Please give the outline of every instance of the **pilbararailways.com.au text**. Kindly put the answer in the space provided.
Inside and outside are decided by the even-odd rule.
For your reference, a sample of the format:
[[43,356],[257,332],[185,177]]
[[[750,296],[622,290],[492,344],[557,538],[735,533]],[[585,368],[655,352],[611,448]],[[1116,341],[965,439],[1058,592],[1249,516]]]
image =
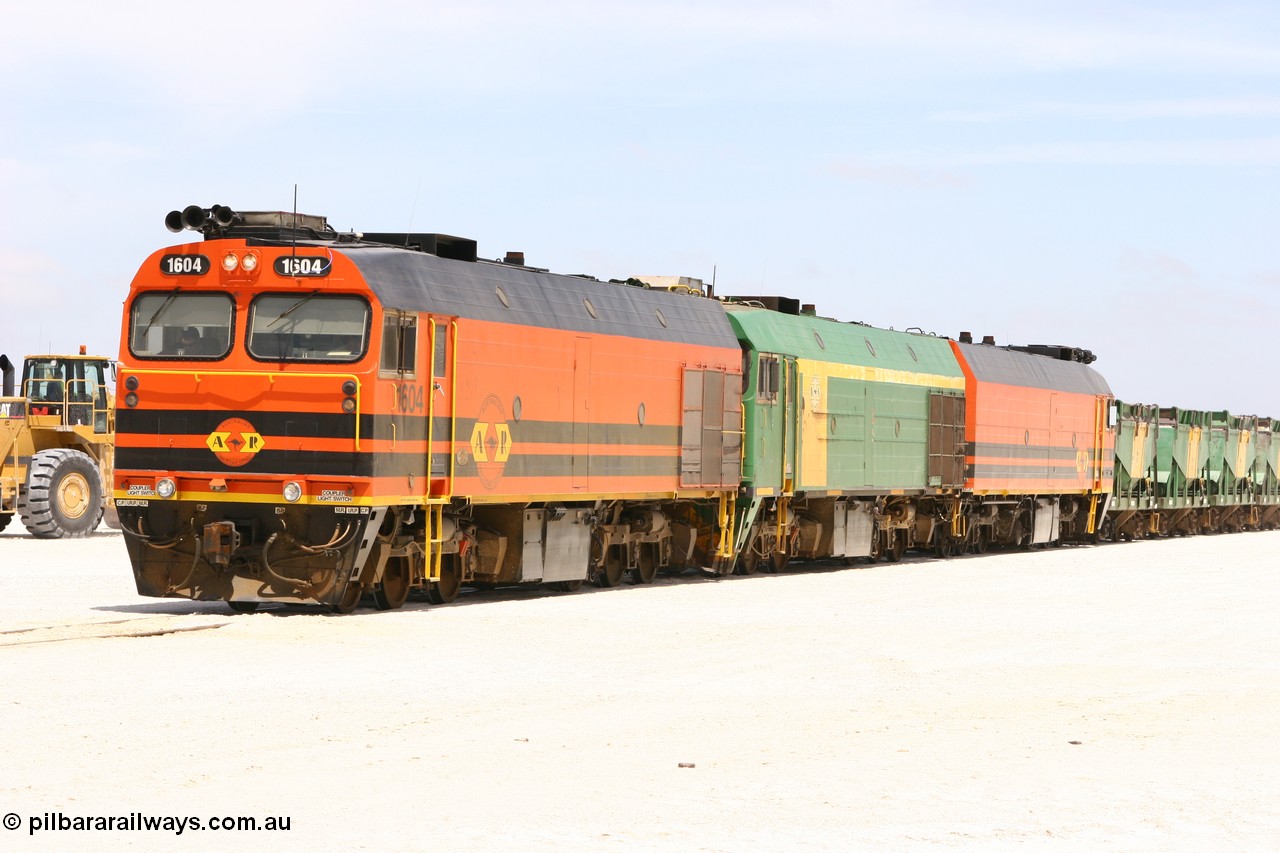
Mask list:
[[51,812],[23,817],[11,811],[3,816],[4,829],[16,830],[26,825],[28,835],[51,832],[91,832],[95,831],[120,832],[169,832],[179,836],[188,831],[291,831],[290,816],[211,816],[202,818],[194,816],[153,815],[136,812],[120,815],[68,815],[61,812]]

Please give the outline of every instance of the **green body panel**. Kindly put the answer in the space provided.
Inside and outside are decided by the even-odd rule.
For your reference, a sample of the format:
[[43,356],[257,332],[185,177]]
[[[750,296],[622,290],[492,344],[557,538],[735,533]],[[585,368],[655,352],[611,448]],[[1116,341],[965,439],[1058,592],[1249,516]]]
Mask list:
[[[747,356],[747,387],[744,395],[745,431],[744,481],[750,488],[799,491],[920,490],[928,488],[929,394],[963,395],[964,376],[946,339],[900,332],[729,303],[727,312]],[[775,399],[759,394],[760,354],[777,354],[786,368]]]
[[928,386],[911,386],[869,381],[829,378],[827,403],[822,412],[828,418],[825,442],[826,461],[823,480],[802,479],[799,487],[846,490],[863,488],[883,490],[887,489],[918,490],[927,487],[927,446],[929,421]]
[[794,403],[795,371],[794,360],[780,359],[781,388],[772,399],[758,400],[756,390],[759,386],[760,362],[753,352],[744,370],[745,386],[743,400],[744,428],[742,477],[744,484],[757,488],[781,490],[785,479],[793,477],[794,465]]
[[[828,418],[825,442],[826,464],[823,469],[825,476],[801,480],[799,487],[825,489],[834,487],[830,484],[838,483],[847,488],[865,488],[874,481],[874,473],[871,469],[875,456],[867,452],[867,447],[873,443],[870,439],[870,412],[875,411],[875,401],[870,399],[877,389],[871,382],[832,378],[828,380],[826,405],[821,413]],[[811,418],[819,415],[810,409]]]

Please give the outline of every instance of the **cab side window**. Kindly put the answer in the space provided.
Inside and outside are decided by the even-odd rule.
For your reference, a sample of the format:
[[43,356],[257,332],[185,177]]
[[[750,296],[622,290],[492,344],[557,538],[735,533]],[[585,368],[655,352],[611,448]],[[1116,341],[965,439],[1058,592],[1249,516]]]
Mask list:
[[778,356],[774,355],[761,354],[758,361],[757,380],[757,402],[776,402],[780,384],[780,368]]
[[384,316],[380,368],[380,372],[412,377],[415,373],[418,325],[416,316],[405,312],[387,311]]

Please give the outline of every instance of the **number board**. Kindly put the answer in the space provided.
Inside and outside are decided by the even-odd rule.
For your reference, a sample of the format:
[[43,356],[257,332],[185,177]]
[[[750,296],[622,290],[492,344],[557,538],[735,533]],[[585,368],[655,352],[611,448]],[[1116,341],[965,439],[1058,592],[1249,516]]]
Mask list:
[[290,277],[321,277],[326,276],[330,273],[332,262],[330,258],[309,256],[282,256],[275,259],[273,266],[276,273],[281,276]]
[[160,261],[160,271],[166,275],[202,275],[212,269],[208,257],[201,254],[165,254]]

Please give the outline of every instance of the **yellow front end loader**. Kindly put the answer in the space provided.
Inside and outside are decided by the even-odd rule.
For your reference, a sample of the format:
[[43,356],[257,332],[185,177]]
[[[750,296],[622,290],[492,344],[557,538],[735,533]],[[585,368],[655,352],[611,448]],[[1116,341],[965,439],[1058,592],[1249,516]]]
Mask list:
[[17,515],[30,533],[37,538],[84,537],[96,529],[106,513],[109,525],[116,520],[109,496],[114,452],[115,414],[107,382],[113,366],[110,359],[86,355],[83,346],[79,355],[37,355],[25,357],[20,385],[14,385],[15,365],[4,355],[0,355],[0,375],[4,381],[0,401],[0,531]]

